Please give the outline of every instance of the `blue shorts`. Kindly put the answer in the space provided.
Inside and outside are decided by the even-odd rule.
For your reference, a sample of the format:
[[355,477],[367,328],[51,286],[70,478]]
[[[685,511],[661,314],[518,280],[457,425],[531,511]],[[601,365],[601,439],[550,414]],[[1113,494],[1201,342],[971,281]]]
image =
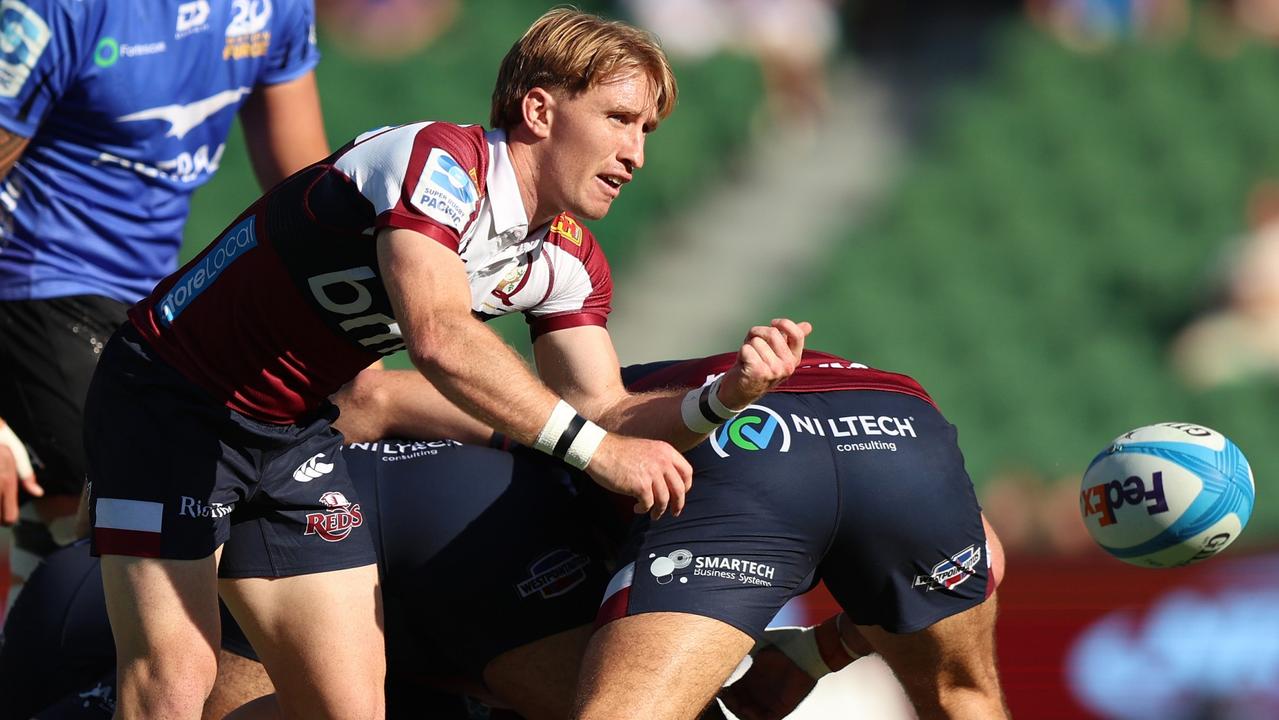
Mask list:
[[682,612],[719,619],[756,638],[785,602],[822,580],[855,624],[876,625],[896,634],[916,631],[982,602],[987,595],[988,555],[979,507],[957,443],[956,431],[931,404],[911,395],[883,391],[851,390],[814,393],[773,393],[735,418],[687,455],[696,473],[683,515],[638,523],[622,569],[611,581],[598,621],[650,612]]
[[415,679],[460,677],[481,682],[484,667],[498,655],[536,640],[592,622],[609,575],[604,559],[608,554],[593,525],[592,518],[603,517],[590,506],[597,497],[578,493],[562,464],[534,451],[519,448],[513,453],[445,441],[428,442],[385,441],[347,446],[343,451],[359,492],[375,510],[365,517],[377,541],[382,579],[390,689],[401,680],[411,688]]
[[279,577],[350,568],[375,563],[374,552],[358,500],[339,452],[343,436],[330,426],[338,411],[329,404],[303,425],[276,425],[260,422],[225,407],[154,355],[130,323],[124,325],[106,345],[89,390],[85,411],[85,441],[89,467],[93,553],[191,560],[206,557],[226,543],[218,573],[222,577]]

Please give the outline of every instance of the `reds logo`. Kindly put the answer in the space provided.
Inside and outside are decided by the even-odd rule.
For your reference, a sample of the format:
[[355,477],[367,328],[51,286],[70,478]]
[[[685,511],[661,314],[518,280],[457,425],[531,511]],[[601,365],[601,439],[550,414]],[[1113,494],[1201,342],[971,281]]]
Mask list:
[[335,491],[325,492],[319,499],[326,508],[325,512],[307,514],[304,535],[318,535],[327,542],[338,542],[346,538],[352,530],[362,524],[363,518],[359,504],[351,504],[342,493]]

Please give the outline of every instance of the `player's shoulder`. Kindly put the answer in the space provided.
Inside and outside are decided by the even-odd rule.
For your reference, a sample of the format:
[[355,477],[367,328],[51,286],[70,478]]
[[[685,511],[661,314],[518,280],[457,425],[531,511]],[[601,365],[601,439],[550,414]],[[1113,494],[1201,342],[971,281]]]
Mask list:
[[65,28],[87,32],[91,26],[100,25],[105,17],[127,15],[133,4],[114,0],[5,0],[0,6],[0,27],[20,27],[19,34],[6,33],[27,44],[40,41],[42,35],[55,28]]
[[602,256],[603,254],[593,233],[584,225],[569,213],[565,212],[554,217],[549,225],[545,242],[550,245],[560,248],[569,254],[583,259],[596,255]]

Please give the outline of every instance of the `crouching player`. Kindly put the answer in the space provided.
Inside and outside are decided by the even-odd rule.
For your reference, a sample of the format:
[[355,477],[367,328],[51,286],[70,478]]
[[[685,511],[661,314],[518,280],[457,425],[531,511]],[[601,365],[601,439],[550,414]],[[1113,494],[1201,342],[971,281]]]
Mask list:
[[[957,443],[956,429],[945,420],[923,388],[910,377],[872,369],[823,353],[807,351],[791,379],[713,431],[709,439],[686,454],[694,468],[695,488],[681,517],[639,523],[624,566],[610,584],[580,677],[576,715],[583,718],[695,718],[764,633],[765,626],[787,600],[823,580],[845,612],[845,643],[825,643],[830,665],[873,648],[897,674],[921,718],[1006,718],[996,666],[993,634],[996,608],[987,531]],[[733,362],[732,355],[627,368],[631,389],[690,387],[686,407],[696,411],[705,388]],[[823,657],[814,631],[789,640],[786,653],[820,675]]]

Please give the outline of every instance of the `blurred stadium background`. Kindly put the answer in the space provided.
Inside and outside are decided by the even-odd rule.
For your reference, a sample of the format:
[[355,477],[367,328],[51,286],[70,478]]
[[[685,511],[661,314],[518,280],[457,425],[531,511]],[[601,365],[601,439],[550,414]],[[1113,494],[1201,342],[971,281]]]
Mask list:
[[[813,346],[919,378],[960,432],[970,472],[1011,557],[1002,595],[1001,669],[1014,716],[1022,718],[1279,718],[1279,504],[1270,501],[1279,486],[1279,150],[1279,1],[1063,0],[898,3],[872,0],[636,0],[578,2],[580,7],[649,24],[672,52],[681,88],[679,108],[649,141],[647,165],[607,219],[592,225],[612,260],[620,292],[612,324],[624,363],[731,348],[749,324],[784,314],[814,322]],[[482,123],[498,60],[521,29],[546,8],[518,0],[320,0],[321,89],[330,140],[335,147],[371,127],[426,118]],[[1129,428],[1168,419],[1204,423],[1232,437],[1253,463],[1259,500],[1247,532],[1225,555],[1199,567],[1159,572],[1127,567],[1095,550],[1078,519],[1078,478],[1095,452]],[[197,195],[187,235],[188,257],[258,194],[237,134],[226,149],[220,175]],[[820,593],[787,609],[788,619],[819,620],[834,607]],[[810,718],[855,716],[832,691],[803,709]],[[868,704],[876,682],[856,678],[845,683]],[[519,344],[526,333],[518,319],[498,329]],[[885,706],[858,705],[866,717],[895,717]]]

